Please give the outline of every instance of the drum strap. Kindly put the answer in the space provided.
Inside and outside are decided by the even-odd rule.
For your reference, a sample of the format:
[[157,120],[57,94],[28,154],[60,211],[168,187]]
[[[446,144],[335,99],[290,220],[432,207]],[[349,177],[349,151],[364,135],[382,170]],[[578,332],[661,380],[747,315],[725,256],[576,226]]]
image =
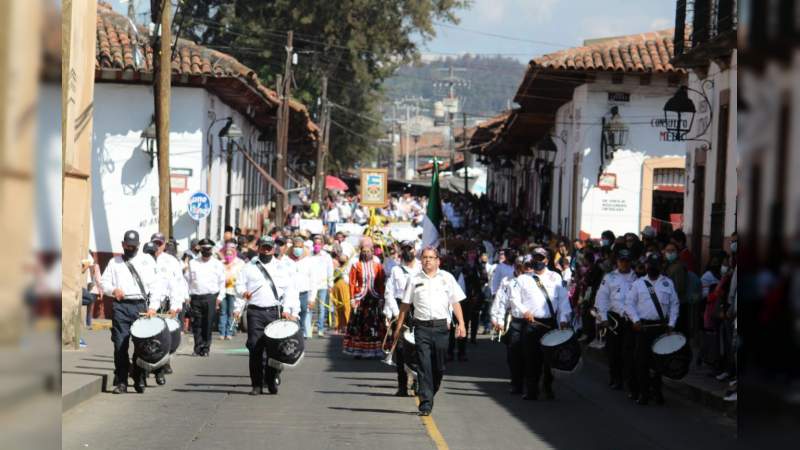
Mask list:
[[276,301],[280,302],[281,300],[278,295],[276,287],[272,278],[262,264],[256,262],[255,264],[259,269],[264,276],[266,281],[270,286]]
[[533,278],[545,297],[552,319],[557,321],[555,311],[549,295],[546,290],[538,276],[532,275]]
[[647,288],[649,292],[649,294],[658,314],[661,322],[668,323],[665,317],[660,303],[654,289],[653,285],[647,280],[643,280],[643,281]]
[[124,262],[138,286],[144,299],[149,300],[149,296],[146,290],[138,273],[132,264],[128,261],[124,261]]

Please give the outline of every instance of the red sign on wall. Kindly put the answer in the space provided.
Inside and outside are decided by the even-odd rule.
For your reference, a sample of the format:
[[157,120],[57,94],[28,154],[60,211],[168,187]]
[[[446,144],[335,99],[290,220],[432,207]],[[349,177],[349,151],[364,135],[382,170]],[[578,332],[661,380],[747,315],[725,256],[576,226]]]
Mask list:
[[613,190],[617,188],[617,175],[612,173],[602,173],[598,179],[598,188],[604,191],[609,191]]

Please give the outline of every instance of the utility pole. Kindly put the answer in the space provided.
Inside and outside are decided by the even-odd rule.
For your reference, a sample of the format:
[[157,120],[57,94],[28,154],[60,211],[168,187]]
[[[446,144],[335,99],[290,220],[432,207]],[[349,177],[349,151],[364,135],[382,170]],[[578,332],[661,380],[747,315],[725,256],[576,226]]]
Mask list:
[[170,171],[169,164],[169,128],[170,106],[171,70],[171,0],[162,0],[158,16],[160,27],[160,36],[158,40],[158,56],[154,59],[156,63],[156,74],[154,78],[155,85],[154,89],[156,134],[158,161],[159,197],[159,231],[166,236],[172,236]]
[[323,75],[321,81],[322,89],[320,115],[320,127],[321,131],[317,147],[317,154],[316,163],[317,173],[315,183],[315,191],[314,200],[321,204],[323,196],[325,183],[325,172],[324,163],[326,154],[328,150],[327,132],[329,121],[329,111],[327,103],[327,76]]
[[[288,31],[287,35],[286,58],[284,71],[284,75],[278,78],[278,92],[281,103],[279,109],[277,117],[278,121],[277,132],[277,180],[281,187],[285,189],[287,176],[288,153],[289,99],[290,95],[293,36],[293,31]],[[288,196],[285,192],[277,198],[275,216],[276,226],[283,226],[285,218],[285,214],[288,203]]]
[[468,156],[469,152],[467,148],[466,135],[466,130],[467,114],[464,112],[462,112],[462,143],[464,155],[463,156],[464,183],[465,195],[467,195],[469,191],[468,186],[468,169],[469,165],[468,160]]
[[404,130],[404,140],[405,144],[403,149],[405,154],[404,157],[404,178],[409,179],[410,152],[409,148],[410,140],[410,106],[406,104],[405,107],[406,116]]

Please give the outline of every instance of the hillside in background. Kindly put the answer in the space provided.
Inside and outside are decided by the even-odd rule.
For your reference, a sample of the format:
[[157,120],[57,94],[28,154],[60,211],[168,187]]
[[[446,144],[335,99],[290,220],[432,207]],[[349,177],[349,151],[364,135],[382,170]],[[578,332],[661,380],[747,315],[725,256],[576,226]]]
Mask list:
[[472,115],[491,116],[508,107],[522,79],[526,66],[515,59],[501,56],[489,56],[463,55],[399,68],[396,74],[384,82],[384,89],[388,100],[393,101],[411,97],[421,97],[432,102],[448,95],[447,81],[449,66],[454,68],[454,76],[459,79],[456,85],[456,96],[463,100],[462,110]]

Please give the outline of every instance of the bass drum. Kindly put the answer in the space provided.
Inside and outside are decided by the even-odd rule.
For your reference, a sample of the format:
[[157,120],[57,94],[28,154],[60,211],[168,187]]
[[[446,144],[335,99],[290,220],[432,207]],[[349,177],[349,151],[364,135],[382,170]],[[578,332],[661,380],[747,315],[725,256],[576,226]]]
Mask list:
[[268,358],[268,363],[271,367],[281,370],[284,366],[293,367],[298,366],[304,355],[304,339],[299,324],[293,320],[280,319],[272,322],[265,327],[264,334],[266,342],[265,347]]
[[685,336],[680,333],[672,333],[659,336],[653,343],[652,348],[652,367],[654,371],[674,380],[682,380],[688,373],[692,357],[691,349]]
[[551,368],[565,372],[573,372],[579,367],[579,363],[581,359],[581,349],[573,330],[553,330],[544,334],[540,341],[545,360],[549,364]]
[[166,318],[165,321],[171,337],[170,354],[176,353],[181,341],[181,324],[177,318]]
[[402,337],[402,350],[405,363],[404,364],[407,371],[411,372],[416,379],[417,368],[418,369],[419,362],[416,350],[414,333],[413,330],[404,330]]
[[150,318],[141,318],[136,320],[132,325],[130,330],[134,348],[135,362],[138,366],[148,371],[151,371],[161,367],[169,361],[171,345],[171,335],[165,320],[159,317],[154,317]]

